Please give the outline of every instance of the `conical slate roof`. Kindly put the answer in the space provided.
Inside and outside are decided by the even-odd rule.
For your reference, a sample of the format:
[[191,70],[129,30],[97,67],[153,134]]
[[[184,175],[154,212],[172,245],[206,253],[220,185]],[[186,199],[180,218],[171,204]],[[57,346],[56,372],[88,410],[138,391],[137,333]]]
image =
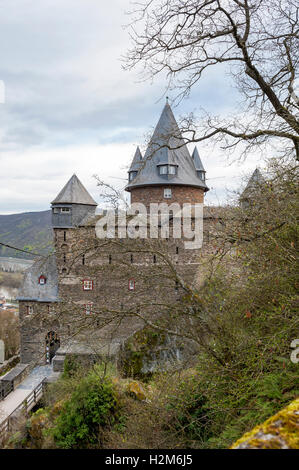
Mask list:
[[258,188],[263,184],[265,183],[265,179],[258,168],[256,168],[249,180],[245,189],[241,195],[241,199],[245,198],[249,196]]
[[[159,120],[140,166],[139,172],[134,180],[126,186],[126,190],[130,190],[136,187],[154,185],[163,185],[167,184],[176,185],[185,185],[199,187],[207,191],[208,189],[205,183],[198,177],[193,160],[185,143],[178,126],[168,101],[165,105]],[[159,166],[168,164],[177,166],[178,170],[176,175],[168,175],[165,181],[165,176],[159,175]]]
[[196,146],[195,147],[192,156],[196,170],[199,171],[205,171],[204,167],[201,160]]
[[137,146],[137,148],[130,167],[129,170],[129,172],[134,171],[138,171],[140,167],[142,160],[142,155],[139,146]]
[[74,174],[60,192],[57,197],[53,200],[51,204],[77,204],[92,205],[97,206],[97,204],[88,192],[76,175]]

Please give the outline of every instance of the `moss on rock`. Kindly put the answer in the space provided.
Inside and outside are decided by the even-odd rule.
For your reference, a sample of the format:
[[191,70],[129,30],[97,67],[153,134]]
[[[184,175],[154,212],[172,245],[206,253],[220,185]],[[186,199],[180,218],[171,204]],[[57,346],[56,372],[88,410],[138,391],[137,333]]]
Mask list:
[[299,398],[298,398],[285,408],[270,418],[262,424],[257,426],[251,431],[245,434],[236,442],[231,447],[231,449],[299,449]]

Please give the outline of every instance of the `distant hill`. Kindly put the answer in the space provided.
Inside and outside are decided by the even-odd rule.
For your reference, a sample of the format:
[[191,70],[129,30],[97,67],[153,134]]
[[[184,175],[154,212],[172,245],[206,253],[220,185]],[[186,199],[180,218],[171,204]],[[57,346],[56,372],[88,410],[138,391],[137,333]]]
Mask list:
[[0,242],[28,251],[28,254],[7,248],[0,245],[0,257],[9,257],[31,259],[36,258],[30,254],[31,251],[42,254],[48,254],[52,248],[53,238],[53,234],[51,224],[51,210],[46,211],[22,213],[18,214],[0,215]]

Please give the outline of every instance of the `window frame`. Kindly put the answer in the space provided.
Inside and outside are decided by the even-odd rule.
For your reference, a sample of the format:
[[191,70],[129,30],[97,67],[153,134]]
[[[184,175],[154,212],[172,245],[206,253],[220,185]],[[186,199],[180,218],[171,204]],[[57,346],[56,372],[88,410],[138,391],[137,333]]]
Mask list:
[[26,305],[26,315],[32,315],[33,313],[33,306],[31,305]]
[[136,178],[138,172],[134,170],[135,171],[130,171],[129,174],[129,182],[130,182]]
[[93,309],[93,302],[88,302],[88,303],[84,305],[85,309],[85,315],[92,315],[94,314]]
[[171,164],[163,164],[159,165],[159,175],[162,176],[168,175],[173,176],[175,176],[177,173],[177,165]]
[[[164,188],[164,189],[163,193],[164,199],[172,199],[172,189],[170,188]],[[170,195],[165,195],[167,194],[167,190],[168,191]]]
[[[92,291],[94,288],[94,281],[90,279],[83,279],[82,282],[82,287],[84,291]],[[87,283],[89,283],[88,285],[92,287],[86,287]]]
[[[168,173],[168,165],[161,165],[159,168],[159,175],[167,175]],[[167,171],[163,172],[165,171],[161,171],[165,169]]]

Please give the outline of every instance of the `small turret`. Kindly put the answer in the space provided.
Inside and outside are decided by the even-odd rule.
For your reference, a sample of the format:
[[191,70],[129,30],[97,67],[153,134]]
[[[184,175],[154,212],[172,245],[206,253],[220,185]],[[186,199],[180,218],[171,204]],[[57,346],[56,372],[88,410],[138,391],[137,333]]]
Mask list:
[[196,146],[195,147],[192,156],[193,161],[195,166],[198,177],[204,182],[205,182],[206,178],[206,172],[204,168],[201,160]]
[[245,209],[249,207],[252,201],[253,201],[257,191],[259,191],[261,188],[265,183],[265,179],[258,168],[257,167],[251,176],[247,184],[245,189],[240,196],[239,200],[242,208]]
[[95,210],[97,204],[90,195],[76,175],[74,174],[63,188],[56,198],[52,202],[52,222],[53,228],[71,228],[77,226],[88,216],[94,216]]
[[128,172],[129,176],[128,178],[129,182],[129,183],[136,177],[141,165],[142,161],[142,155],[139,147],[138,145],[130,167]]

